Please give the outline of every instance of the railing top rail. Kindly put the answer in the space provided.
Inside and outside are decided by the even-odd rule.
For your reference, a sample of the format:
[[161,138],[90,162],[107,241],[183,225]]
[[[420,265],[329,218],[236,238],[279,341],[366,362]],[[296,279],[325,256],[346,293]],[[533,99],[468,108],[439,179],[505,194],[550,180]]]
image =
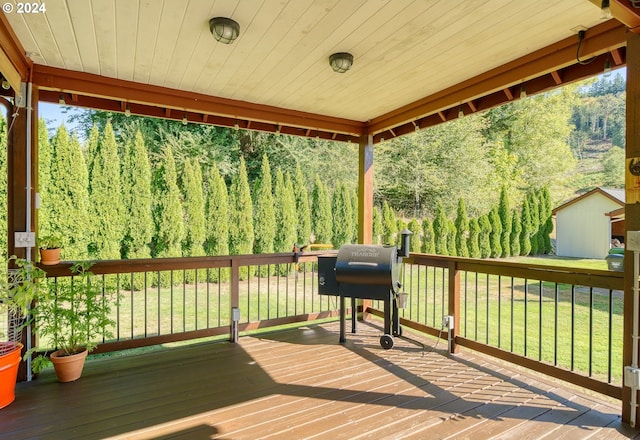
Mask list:
[[454,263],[456,270],[465,271],[544,281],[590,286],[618,290],[623,290],[624,273],[614,271],[578,268],[563,266],[545,265],[513,262],[500,259],[476,259],[460,257],[443,256],[427,254],[411,253],[410,257],[404,260],[405,263],[449,268]]
[[[245,255],[214,256],[160,258],[113,260],[96,260],[91,267],[91,272],[97,275],[108,274],[145,272],[216,268],[229,268],[233,265],[240,266],[312,262],[317,260],[317,256],[332,253],[326,250],[300,253],[290,252],[284,253]],[[73,275],[70,270],[75,261],[64,261],[54,266],[39,266],[46,272],[48,277],[64,277]]]

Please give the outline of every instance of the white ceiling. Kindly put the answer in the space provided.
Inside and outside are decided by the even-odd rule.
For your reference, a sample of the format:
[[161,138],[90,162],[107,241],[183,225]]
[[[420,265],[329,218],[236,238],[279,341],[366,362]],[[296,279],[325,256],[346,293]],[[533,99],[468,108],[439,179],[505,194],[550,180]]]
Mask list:
[[[592,27],[602,22],[601,11],[588,0],[177,0],[46,0],[46,14],[5,14],[13,30],[33,61],[38,64],[227,98],[361,121],[367,121],[573,35],[577,26]],[[218,44],[209,33],[208,20],[216,16],[230,17],[241,25],[240,38],[231,45]],[[355,59],[352,69],[344,74],[334,73],[327,62],[330,54],[343,51],[352,53]]]

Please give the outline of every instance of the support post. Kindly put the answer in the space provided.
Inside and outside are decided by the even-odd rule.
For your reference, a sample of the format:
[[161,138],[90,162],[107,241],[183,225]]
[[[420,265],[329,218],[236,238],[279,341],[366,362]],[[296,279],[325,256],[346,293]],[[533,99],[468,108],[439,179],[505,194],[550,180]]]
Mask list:
[[[640,167],[640,35],[629,32],[628,36],[626,53],[627,67],[626,120],[626,157],[625,178],[626,186],[625,223],[625,243],[629,231],[640,231],[640,174],[636,172],[637,167],[630,166],[635,163]],[[635,362],[632,358],[633,344],[638,343],[632,339],[634,310],[632,306],[633,302],[634,287],[638,280],[634,280],[634,256],[632,251],[626,250],[624,261],[624,305],[623,366],[629,366]],[[636,417],[632,417],[631,398],[632,392],[629,387],[623,385],[622,394],[622,420],[629,423],[631,419],[640,420],[640,412],[633,408]]]
[[448,312],[449,316],[453,317],[453,324],[449,323],[449,339],[451,342],[449,345],[449,352],[452,354],[458,353],[459,349],[456,343],[456,338],[459,333],[460,321],[460,272],[455,261],[451,261],[448,266]]
[[238,331],[238,323],[240,318],[239,299],[239,267],[237,262],[238,261],[232,258],[231,263],[231,280],[230,316],[231,317],[230,328],[230,342],[237,343],[239,338]]
[[[372,232],[373,218],[373,186],[374,170],[373,161],[374,154],[373,135],[365,134],[360,138],[359,145],[358,187],[358,243],[363,244],[373,244]],[[361,304],[362,312],[358,314],[358,319],[363,320],[367,318],[366,310],[371,304],[371,300],[364,299],[357,302]]]

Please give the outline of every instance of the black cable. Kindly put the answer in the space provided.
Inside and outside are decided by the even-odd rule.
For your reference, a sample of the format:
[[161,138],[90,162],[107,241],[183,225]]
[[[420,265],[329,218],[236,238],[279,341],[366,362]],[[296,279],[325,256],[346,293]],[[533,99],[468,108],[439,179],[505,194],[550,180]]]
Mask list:
[[579,64],[583,65],[587,65],[593,62],[597,57],[598,56],[594,57],[587,61],[584,61],[580,60],[579,55],[580,50],[586,31],[582,30],[581,29],[578,33],[579,42],[578,43],[576,54],[576,59]]

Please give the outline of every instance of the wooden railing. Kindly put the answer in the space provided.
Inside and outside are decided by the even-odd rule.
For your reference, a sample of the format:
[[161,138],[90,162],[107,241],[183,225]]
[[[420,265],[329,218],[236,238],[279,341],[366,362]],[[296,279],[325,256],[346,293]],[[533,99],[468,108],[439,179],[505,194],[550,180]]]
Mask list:
[[[408,304],[401,314],[402,325],[444,338],[449,337],[449,330],[442,325],[443,316],[453,316],[454,324],[451,334],[451,351],[455,353],[463,346],[543,373],[616,398],[620,398],[622,379],[623,273],[617,272],[522,264],[498,260],[482,260],[415,254],[405,260],[403,275],[404,290],[409,294]],[[375,303],[370,312],[381,316],[380,307]]]
[[[622,350],[622,305],[623,273],[521,264],[497,260],[481,260],[420,254],[413,254],[404,261],[402,283],[409,296],[408,304],[401,314],[402,325],[445,339],[451,335],[451,351],[455,353],[461,345],[616,398],[621,398]],[[337,298],[318,295],[315,263],[318,255],[327,252],[312,252],[302,254],[284,253],[280,254],[131,260],[97,261],[91,269],[93,273],[102,277],[105,289],[116,289],[120,294],[120,302],[114,310],[115,338],[104,341],[95,352],[103,352],[216,335],[232,335],[234,308],[239,314],[237,329],[241,331],[338,316]],[[46,268],[49,277],[69,277],[69,263]],[[454,324],[451,333],[441,325],[443,316],[452,316]],[[382,314],[380,305],[375,302],[365,310],[377,316]]]
[[[98,261],[89,270],[101,278],[104,291],[118,291],[119,301],[113,308],[113,318],[117,324],[110,331],[115,338],[105,339],[93,353],[98,353],[218,335],[227,335],[233,340],[234,323],[232,310],[238,311],[237,331],[241,332],[255,329],[338,316],[336,298],[317,295],[317,276],[313,269],[318,254],[327,252],[312,252],[303,254],[292,253],[214,257],[199,257]],[[70,263],[64,262],[55,266],[43,266],[52,283],[59,278],[72,276]]]

